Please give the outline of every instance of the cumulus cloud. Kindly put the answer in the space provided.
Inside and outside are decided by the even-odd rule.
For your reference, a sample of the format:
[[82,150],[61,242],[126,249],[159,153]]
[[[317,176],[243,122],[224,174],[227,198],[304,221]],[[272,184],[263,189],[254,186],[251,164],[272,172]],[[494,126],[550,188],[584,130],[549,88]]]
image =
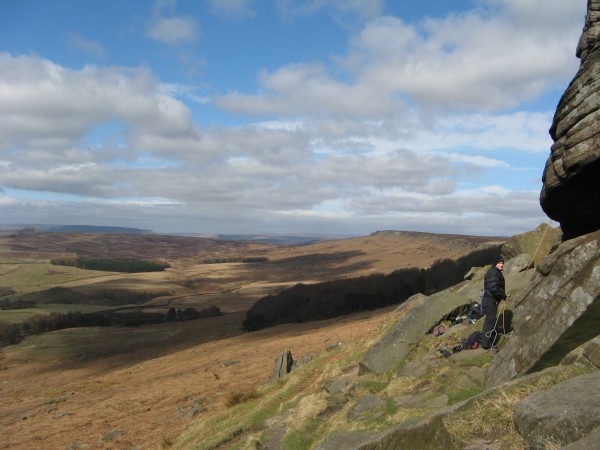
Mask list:
[[[461,14],[409,24],[395,17],[381,17],[382,3],[364,1],[332,2],[278,2],[286,14],[312,14],[318,11],[351,12],[368,20],[349,43],[345,54],[322,62],[292,61],[275,69],[260,71],[256,92],[235,91],[214,97],[192,85],[159,80],[150,68],[86,66],[75,70],[39,56],[0,53],[0,181],[0,216],[20,222],[90,223],[142,227],[161,231],[264,232],[300,232],[334,230],[338,232],[365,233],[388,228],[461,233],[506,235],[532,228],[545,218],[539,206],[539,185],[530,189],[497,187],[497,178],[486,181],[485,174],[522,170],[506,155],[518,153],[544,160],[551,143],[547,133],[554,106],[535,111],[519,110],[522,102],[565,86],[576,67],[574,52],[582,21],[571,2],[549,0],[556,8],[533,9],[534,1],[492,0],[477,2],[480,8]],[[149,37],[167,44],[191,43],[198,37],[199,25],[192,19],[175,15],[176,1],[157,1]],[[243,124],[202,127],[193,118],[192,107],[213,107],[244,116]],[[256,4],[251,1],[212,2],[213,13],[248,18]],[[56,200],[19,200],[14,192],[55,193]],[[557,22],[560,33],[546,24]],[[544,20],[534,17],[537,10]]]
[[[543,8],[544,23],[560,22],[564,33],[550,32],[547,26],[534,27],[530,20],[539,9],[512,1],[495,0],[467,13],[409,24],[396,17],[378,17],[371,20],[353,40],[347,54],[339,60],[334,71],[323,65],[307,64],[290,64],[271,72],[263,71],[258,78],[260,93],[232,92],[216,100],[221,107],[236,113],[291,116],[319,111],[372,116],[387,114],[403,99],[436,109],[503,110],[535,98],[573,74],[574,46],[578,39],[582,21],[580,4],[554,0]],[[311,2],[304,7],[321,8],[323,3]],[[333,77],[341,68],[346,71],[342,79]],[[489,8],[495,6],[501,10],[492,16]]]

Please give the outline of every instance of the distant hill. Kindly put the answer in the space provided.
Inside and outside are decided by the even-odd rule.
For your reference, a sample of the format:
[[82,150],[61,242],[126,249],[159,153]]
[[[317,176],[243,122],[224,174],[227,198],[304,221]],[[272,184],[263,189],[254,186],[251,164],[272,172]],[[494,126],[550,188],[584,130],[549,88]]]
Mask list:
[[62,232],[67,233],[71,232],[76,233],[97,233],[120,234],[144,234],[153,233],[153,231],[149,230],[134,228],[123,227],[105,226],[81,225],[60,225],[58,226],[53,226],[41,229],[42,231],[49,232]]
[[9,232],[48,232],[71,233],[89,233],[112,234],[144,234],[153,233],[153,231],[144,229],[126,227],[106,226],[84,225],[58,225],[36,224],[0,224],[0,231]]

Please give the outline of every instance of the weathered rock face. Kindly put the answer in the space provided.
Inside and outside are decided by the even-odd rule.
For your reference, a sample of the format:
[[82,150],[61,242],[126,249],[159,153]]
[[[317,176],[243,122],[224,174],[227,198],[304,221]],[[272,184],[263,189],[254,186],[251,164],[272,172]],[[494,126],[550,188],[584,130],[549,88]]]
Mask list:
[[486,382],[487,386],[493,386],[529,372],[557,364],[572,350],[598,335],[600,328],[600,230],[565,242],[537,266],[537,272],[529,290],[514,300],[516,307],[514,314],[514,335],[495,357],[489,367]]
[[360,362],[361,373],[370,372],[381,374],[399,365],[416,346],[431,327],[445,315],[459,306],[470,303],[468,298],[452,292],[443,291],[429,297],[417,296],[406,301],[406,307],[410,309],[389,331],[362,356]]
[[287,350],[279,353],[275,359],[274,363],[273,372],[273,377],[276,379],[280,378],[284,376],[290,372],[294,363],[291,351]]
[[560,222],[564,241],[600,229],[600,185],[597,178],[600,173],[600,0],[588,0],[588,9],[584,29],[577,48],[577,55],[581,60],[580,68],[563,95],[558,105],[550,130],[550,134],[554,142],[544,170],[540,201],[542,208],[549,217]]
[[501,249],[501,255],[506,259],[511,259],[523,254],[529,254],[533,259],[530,267],[534,267],[544,258],[549,254],[552,248],[560,239],[562,233],[560,228],[554,228],[544,222],[534,230],[513,236],[504,243]]

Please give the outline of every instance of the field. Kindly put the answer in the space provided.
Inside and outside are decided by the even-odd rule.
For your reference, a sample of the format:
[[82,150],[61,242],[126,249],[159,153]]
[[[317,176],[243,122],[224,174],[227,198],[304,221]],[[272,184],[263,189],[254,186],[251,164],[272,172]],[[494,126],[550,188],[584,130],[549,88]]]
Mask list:
[[[222,411],[229,395],[268,384],[275,356],[282,350],[290,349],[295,359],[324,352],[331,344],[367,341],[389,323],[391,308],[311,323],[283,325],[251,333],[240,331],[245,311],[260,297],[293,285],[377,273],[387,273],[402,267],[427,267],[442,257],[456,258],[484,243],[498,239],[389,232],[358,238],[293,247],[150,235],[102,235],[33,233],[0,237],[0,288],[11,288],[15,293],[0,299],[27,294],[41,301],[34,309],[0,311],[0,321],[18,322],[30,314],[63,310],[106,308],[102,305],[43,304],[44,294],[50,288],[66,288],[81,295],[101,299],[108,295],[151,294],[143,306],[163,311],[167,308],[218,306],[225,315],[206,319],[131,328],[80,328],[63,330],[29,337],[17,345],[3,347],[0,353],[0,427],[3,437],[0,448],[111,448],[110,440],[119,435],[119,446],[155,448],[179,436],[201,411]],[[106,273],[50,265],[52,257],[74,253],[91,257],[131,257],[168,260],[172,267],[164,272],[137,274]],[[268,262],[204,264],[207,259],[251,257],[268,257]]]

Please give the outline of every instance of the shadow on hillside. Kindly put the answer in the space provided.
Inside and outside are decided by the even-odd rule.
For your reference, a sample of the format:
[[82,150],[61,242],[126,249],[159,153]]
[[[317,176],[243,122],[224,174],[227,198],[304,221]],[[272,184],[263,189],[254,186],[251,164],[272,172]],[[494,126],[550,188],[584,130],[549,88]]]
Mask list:
[[[92,327],[62,330],[29,337],[28,345],[18,352],[20,362],[35,362],[40,372],[59,371],[95,367],[96,371],[123,369],[199,345],[244,334],[241,326],[245,313],[236,313],[184,322],[179,322],[137,327],[112,327],[104,328]],[[39,348],[51,345],[53,349],[42,358],[39,354]]]
[[366,261],[362,261],[349,264],[346,263],[353,258],[365,255],[365,253],[360,251],[345,251],[347,252],[327,253],[319,253],[307,255],[303,255],[286,258],[259,264],[261,271],[267,271],[279,275],[286,279],[291,279],[298,278],[300,274],[304,277],[321,280],[328,280],[345,277],[358,271],[367,270],[372,268],[374,265]]

